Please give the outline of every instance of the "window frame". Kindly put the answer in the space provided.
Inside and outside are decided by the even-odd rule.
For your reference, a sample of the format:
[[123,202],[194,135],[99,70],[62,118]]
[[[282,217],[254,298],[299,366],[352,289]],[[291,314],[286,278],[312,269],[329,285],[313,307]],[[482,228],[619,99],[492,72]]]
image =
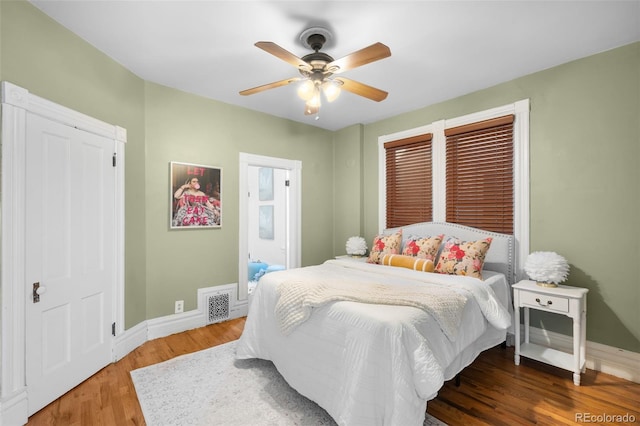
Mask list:
[[378,232],[382,232],[385,228],[386,220],[386,168],[384,143],[400,139],[404,139],[426,133],[433,133],[432,144],[432,180],[433,184],[432,195],[433,204],[432,209],[434,222],[444,222],[446,218],[446,144],[445,129],[461,126],[510,114],[515,114],[513,132],[514,154],[514,211],[515,269],[518,280],[525,276],[522,267],[529,253],[529,240],[530,226],[529,209],[530,205],[529,170],[529,121],[530,103],[529,98],[505,105],[449,119],[436,121],[430,124],[378,137],[378,194],[379,198],[378,209]]

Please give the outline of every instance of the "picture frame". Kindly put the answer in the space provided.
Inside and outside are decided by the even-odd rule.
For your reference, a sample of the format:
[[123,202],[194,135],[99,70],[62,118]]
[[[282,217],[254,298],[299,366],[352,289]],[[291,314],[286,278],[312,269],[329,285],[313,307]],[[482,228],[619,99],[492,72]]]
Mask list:
[[274,219],[273,221],[274,205],[263,205],[259,207],[259,239],[274,240]]
[[273,178],[274,174],[273,168],[265,167],[261,167],[259,170],[259,201],[269,201],[273,200],[274,194]]
[[190,163],[175,162],[170,163],[169,224],[170,229],[193,229],[222,228],[222,168]]

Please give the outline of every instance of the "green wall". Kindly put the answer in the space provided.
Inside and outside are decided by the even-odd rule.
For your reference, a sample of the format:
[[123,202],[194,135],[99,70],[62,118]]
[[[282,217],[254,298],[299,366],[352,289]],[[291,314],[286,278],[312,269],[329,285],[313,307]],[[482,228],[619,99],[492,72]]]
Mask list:
[[334,153],[333,157],[334,169],[334,209],[333,214],[336,219],[334,225],[334,244],[333,249],[335,255],[341,255],[346,253],[346,242],[349,237],[365,235],[363,225],[364,212],[362,208],[364,197],[362,185],[362,154],[363,142],[362,135],[363,125],[353,125],[334,133]]
[[[344,251],[346,237],[363,234],[369,241],[378,230],[378,180],[377,137],[528,98],[531,102],[530,160],[531,164],[531,250],[554,250],[568,258],[572,268],[568,284],[588,287],[588,340],[640,353],[640,261],[640,177],[637,165],[640,158],[640,43],[609,51],[372,124],[354,126],[331,132],[213,101],[143,81],[41,13],[28,3],[22,0],[0,2],[0,78],[24,87],[37,95],[127,129],[126,162],[126,272],[126,329],[144,320],[173,313],[173,300],[184,299],[186,311],[195,308],[196,288],[236,282],[238,258],[238,158],[240,152],[302,160],[302,265],[315,264]],[[191,162],[219,166],[223,169],[223,225],[221,229],[168,231],[168,205],[169,161]],[[565,317],[532,315],[534,325],[571,335],[570,323]]]
[[[195,96],[154,84],[148,83],[146,87],[146,179],[147,287],[147,317],[152,318],[173,313],[175,300],[185,299],[185,310],[196,309],[197,288],[238,282],[238,220],[239,152],[298,160],[302,162],[302,240],[302,265],[320,263],[332,255],[332,230],[333,217],[331,213],[333,188],[332,133],[316,128]],[[169,216],[168,203],[169,161],[185,162],[222,167],[222,225],[220,229],[198,230],[168,230]]]
[[[587,338],[592,341],[640,353],[640,186],[640,43],[636,43],[572,62],[386,120],[363,126],[363,189],[364,233],[368,241],[378,232],[378,137],[428,124],[441,119],[452,118],[529,98],[531,106],[530,122],[530,251],[554,250],[567,258],[572,270],[566,284],[588,288]],[[568,318],[551,315],[532,314],[532,325],[571,335],[571,322]]]
[[125,215],[126,229],[125,248],[126,254],[125,277],[125,313],[127,326],[134,325],[147,318],[145,297],[146,269],[138,267],[146,263],[145,211],[139,207],[140,201],[145,199],[145,173],[144,81],[139,78],[51,19],[27,2],[21,1],[0,1],[0,78],[27,89],[36,95],[104,121],[127,129],[126,159],[125,172],[127,183],[125,198],[126,210]]
[[[102,120],[127,129],[125,203],[126,239],[125,246],[125,329],[144,320],[174,313],[174,300],[185,300],[185,310],[195,309],[197,288],[238,282],[238,180],[240,152],[299,160],[302,164],[302,241],[302,265],[320,263],[333,255],[333,133],[328,131],[217,102],[145,82],[55,22],[25,1],[0,1],[0,78],[25,88],[34,94]],[[222,167],[223,173],[223,225],[221,229],[169,231],[169,161],[191,162]]]

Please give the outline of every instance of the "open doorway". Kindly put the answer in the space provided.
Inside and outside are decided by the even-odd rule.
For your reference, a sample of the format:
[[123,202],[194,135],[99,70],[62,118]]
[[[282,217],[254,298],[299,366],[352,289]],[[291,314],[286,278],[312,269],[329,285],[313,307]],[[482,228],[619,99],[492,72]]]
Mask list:
[[238,299],[245,300],[262,274],[277,270],[300,267],[300,191],[301,165],[300,161],[240,153],[240,165],[239,188],[241,196],[239,198],[239,278]]
[[286,269],[288,244],[287,245],[288,231],[287,227],[288,219],[287,205],[289,196],[288,191],[288,170],[270,167],[254,166],[249,165],[248,170],[248,204],[247,208],[248,224],[248,293],[251,294],[261,276],[269,272]]

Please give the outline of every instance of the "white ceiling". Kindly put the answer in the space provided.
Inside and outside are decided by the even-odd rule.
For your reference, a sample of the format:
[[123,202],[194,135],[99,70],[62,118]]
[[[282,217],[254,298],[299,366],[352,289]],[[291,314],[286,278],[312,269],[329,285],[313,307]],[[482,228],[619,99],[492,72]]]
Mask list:
[[[332,130],[337,130],[356,123],[369,123],[449,99],[563,63],[640,40],[640,1],[308,1],[165,1],[30,0],[36,7],[145,80],[227,103]],[[337,59],[379,41],[391,47],[391,57],[348,71],[341,75],[389,92],[388,98],[379,103],[345,92],[333,104],[324,103],[317,118],[303,115],[303,101],[297,98],[293,84],[245,97],[237,94],[241,90],[299,75],[295,67],[253,46],[256,41],[272,41],[299,57],[311,52],[298,39],[300,33],[311,26],[324,26],[334,35],[322,50]]]

